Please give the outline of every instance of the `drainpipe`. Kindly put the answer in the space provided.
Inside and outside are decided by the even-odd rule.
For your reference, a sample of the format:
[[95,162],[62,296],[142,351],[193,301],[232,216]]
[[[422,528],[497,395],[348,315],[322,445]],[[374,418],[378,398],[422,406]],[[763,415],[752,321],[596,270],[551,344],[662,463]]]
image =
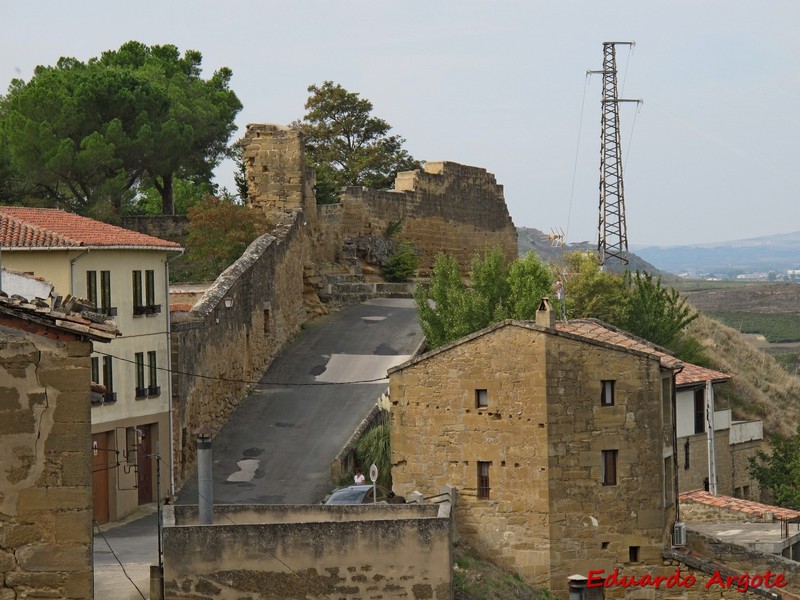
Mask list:
[[676,387],[677,374],[684,370],[684,365],[681,364],[673,370],[671,395],[672,423],[673,462],[673,490],[675,510],[674,511],[674,523],[677,524],[680,520],[679,488],[678,473],[678,458],[677,435],[677,394]]
[[718,492],[716,469],[715,450],[715,434],[714,411],[714,399],[712,383],[709,379],[705,387],[705,401],[707,438],[708,450],[709,490],[712,495],[716,496]]
[[168,257],[165,262],[165,300],[166,322],[167,348],[167,363],[169,379],[168,415],[169,427],[169,457],[170,479],[170,497],[173,498],[175,494],[174,451],[174,422],[172,372],[171,335],[171,314],[169,306],[169,266],[171,261],[175,260],[184,254],[184,250],[182,248],[179,253],[172,257]]
[[89,249],[74,257],[70,262],[70,293],[72,296],[76,296],[75,289],[75,263],[89,253]]

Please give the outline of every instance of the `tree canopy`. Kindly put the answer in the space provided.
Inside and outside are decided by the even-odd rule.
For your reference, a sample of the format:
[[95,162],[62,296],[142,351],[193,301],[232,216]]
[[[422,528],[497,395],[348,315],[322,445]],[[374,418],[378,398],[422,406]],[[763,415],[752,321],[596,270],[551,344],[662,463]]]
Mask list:
[[755,457],[749,458],[749,474],[756,479],[763,490],[767,490],[772,496],[776,504],[783,507],[794,509],[800,509],[800,425],[792,436],[785,436],[778,433],[774,434],[770,437],[770,452],[758,451]]
[[418,285],[415,296],[421,327],[431,349],[440,346],[507,318],[533,320],[542,297],[549,295],[552,289],[553,277],[549,269],[532,252],[506,267],[504,255],[500,248],[492,248],[481,257],[477,255],[472,262],[471,287],[462,281],[457,261],[451,255],[437,254],[428,289]]
[[173,184],[176,177],[208,181],[220,159],[227,153],[227,142],[235,129],[234,120],[242,105],[230,87],[231,69],[222,68],[206,80],[201,77],[201,53],[190,49],[181,56],[174,45],[149,46],[133,41],[84,63],[73,58],[61,58],[55,67],[38,66],[30,82],[14,79],[6,96],[0,98],[0,140],[5,149],[0,159],[0,177],[6,177],[2,185],[24,186],[27,194],[53,205],[94,216],[119,215],[122,206],[133,198],[138,188],[153,186],[160,194],[163,214],[174,214]]
[[388,135],[392,127],[384,120],[371,115],[373,107],[371,102],[331,81],[325,81],[322,86],[312,85],[308,87],[309,97],[305,105],[307,111],[303,119],[292,124],[304,133],[306,159],[309,164],[316,167],[317,183],[317,203],[330,203],[338,201],[338,194],[341,188],[347,186],[364,186],[376,189],[387,189],[393,187],[396,172],[420,168],[420,162],[413,158],[403,147],[405,140],[398,135]]

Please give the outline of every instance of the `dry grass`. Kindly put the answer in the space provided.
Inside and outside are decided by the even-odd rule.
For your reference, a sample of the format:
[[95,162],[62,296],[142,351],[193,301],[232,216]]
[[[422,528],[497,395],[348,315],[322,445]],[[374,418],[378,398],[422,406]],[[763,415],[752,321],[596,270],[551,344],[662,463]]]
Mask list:
[[721,387],[718,397],[723,403],[727,400],[735,419],[763,419],[766,434],[777,432],[785,434],[793,434],[800,418],[800,377],[788,374],[773,357],[755,347],[740,332],[702,315],[688,327],[690,332],[703,342],[713,368],[732,375],[732,381]]

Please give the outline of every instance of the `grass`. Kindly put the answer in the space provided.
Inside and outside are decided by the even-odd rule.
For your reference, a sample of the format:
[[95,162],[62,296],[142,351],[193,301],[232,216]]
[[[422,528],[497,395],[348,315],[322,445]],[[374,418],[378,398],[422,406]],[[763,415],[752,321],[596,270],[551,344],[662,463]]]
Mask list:
[[483,559],[469,546],[462,542],[454,545],[454,566],[453,579],[455,600],[561,600],[551,596],[549,590],[537,589],[524,582],[519,575],[503,570]]

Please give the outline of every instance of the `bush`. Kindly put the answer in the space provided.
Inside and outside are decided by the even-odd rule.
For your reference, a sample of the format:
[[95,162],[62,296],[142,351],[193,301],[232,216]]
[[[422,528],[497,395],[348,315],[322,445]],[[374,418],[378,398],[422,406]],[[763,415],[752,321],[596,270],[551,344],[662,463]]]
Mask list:
[[411,276],[415,274],[419,266],[420,259],[414,245],[404,242],[398,246],[396,251],[389,258],[383,268],[384,279],[389,282],[406,282]]

